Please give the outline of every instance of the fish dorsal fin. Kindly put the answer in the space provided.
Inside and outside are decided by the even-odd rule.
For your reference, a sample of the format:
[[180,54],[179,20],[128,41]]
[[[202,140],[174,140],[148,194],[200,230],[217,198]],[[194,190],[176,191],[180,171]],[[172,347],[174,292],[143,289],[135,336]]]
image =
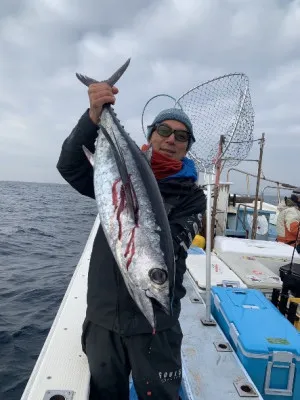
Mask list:
[[150,165],[151,165],[151,161],[153,152],[153,148],[152,143],[149,148],[145,151],[143,153],[145,156],[149,164]]

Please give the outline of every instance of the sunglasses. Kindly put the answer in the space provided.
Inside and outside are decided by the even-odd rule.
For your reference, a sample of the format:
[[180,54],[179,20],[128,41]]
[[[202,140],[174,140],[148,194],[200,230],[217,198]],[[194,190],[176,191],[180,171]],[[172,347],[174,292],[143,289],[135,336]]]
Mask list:
[[159,124],[155,127],[158,134],[163,137],[168,137],[174,134],[176,140],[180,142],[186,142],[188,141],[190,137],[190,133],[188,131],[184,130],[175,130],[168,126],[168,125],[163,124]]

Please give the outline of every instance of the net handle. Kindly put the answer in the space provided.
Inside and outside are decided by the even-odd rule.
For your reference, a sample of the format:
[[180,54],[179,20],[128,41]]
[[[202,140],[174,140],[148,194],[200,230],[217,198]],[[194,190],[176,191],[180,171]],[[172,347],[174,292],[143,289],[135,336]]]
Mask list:
[[231,137],[222,153],[219,157],[220,158],[222,158],[225,154],[229,147],[231,143],[237,128],[239,122],[241,117],[247,95],[249,92],[249,82],[247,82],[246,87],[244,91],[243,99],[241,105],[240,104],[240,109],[238,115],[238,119],[237,117],[236,122],[232,133],[230,137]]

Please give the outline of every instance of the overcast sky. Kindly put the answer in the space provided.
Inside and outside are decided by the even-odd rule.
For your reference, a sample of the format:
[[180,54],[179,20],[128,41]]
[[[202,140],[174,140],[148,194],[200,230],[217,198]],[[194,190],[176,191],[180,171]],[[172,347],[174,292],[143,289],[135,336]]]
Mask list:
[[[266,176],[299,186],[300,114],[300,1],[275,0],[105,0],[1,0],[0,17],[0,180],[13,180],[63,183],[56,166],[62,143],[88,105],[87,89],[74,77],[77,71],[101,80],[105,79],[130,56],[131,64],[117,86],[120,91],[115,108],[127,130],[140,146],[145,141],[141,125],[141,113],[146,102],[154,95],[164,93],[177,97],[190,88],[209,79],[232,72],[243,72],[249,76],[252,101],[255,112],[255,137],[259,138],[264,131],[266,135],[263,165],[263,171]],[[257,159],[259,148],[256,143],[248,157]],[[170,99],[158,100],[162,108],[172,106]],[[258,166],[242,163],[239,168],[255,170]],[[150,106],[145,117],[151,118]],[[229,179],[239,182],[236,174]]]

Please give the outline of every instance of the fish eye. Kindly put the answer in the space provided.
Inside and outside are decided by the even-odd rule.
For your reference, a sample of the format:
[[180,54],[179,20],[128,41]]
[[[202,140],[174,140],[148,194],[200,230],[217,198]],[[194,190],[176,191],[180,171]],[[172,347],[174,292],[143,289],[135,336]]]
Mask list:
[[149,276],[152,282],[156,284],[160,285],[164,284],[167,280],[168,276],[167,277],[167,273],[165,270],[158,268],[154,268],[149,271]]

